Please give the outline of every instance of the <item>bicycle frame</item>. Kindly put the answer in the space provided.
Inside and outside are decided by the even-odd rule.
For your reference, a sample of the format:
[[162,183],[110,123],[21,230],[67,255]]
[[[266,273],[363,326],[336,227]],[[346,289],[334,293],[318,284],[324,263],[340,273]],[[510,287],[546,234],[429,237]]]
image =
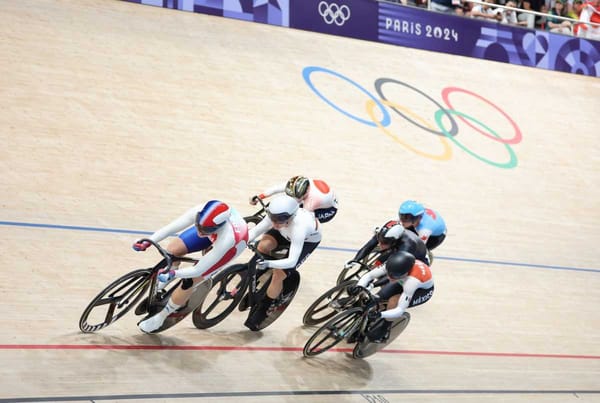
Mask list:
[[357,333],[358,331],[358,335],[357,339],[363,340],[366,335],[366,331],[369,323],[368,316],[370,312],[379,308],[379,302],[377,298],[367,289],[363,288],[359,296],[361,301],[361,307],[363,310],[360,320],[358,320],[356,328],[348,332],[347,338]]
[[[154,246],[163,257],[163,259],[156,265],[152,269],[152,274],[150,278],[148,301],[148,306],[151,307],[157,303],[156,298],[158,294],[158,272],[163,269],[171,270],[174,263],[185,262],[196,264],[198,259],[182,256],[176,256],[168,252],[157,243],[149,239],[145,238],[140,240],[142,242],[147,242]],[[171,292],[177,287],[173,287],[170,292]]]

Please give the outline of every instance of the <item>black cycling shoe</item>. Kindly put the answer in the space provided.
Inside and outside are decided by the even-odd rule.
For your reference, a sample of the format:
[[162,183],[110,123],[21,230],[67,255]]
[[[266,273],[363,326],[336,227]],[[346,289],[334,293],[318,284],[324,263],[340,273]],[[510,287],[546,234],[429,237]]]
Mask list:
[[381,324],[378,324],[372,329],[367,333],[367,336],[371,342],[376,343],[384,343],[389,339],[390,331],[392,326],[392,322],[385,320],[383,320]]

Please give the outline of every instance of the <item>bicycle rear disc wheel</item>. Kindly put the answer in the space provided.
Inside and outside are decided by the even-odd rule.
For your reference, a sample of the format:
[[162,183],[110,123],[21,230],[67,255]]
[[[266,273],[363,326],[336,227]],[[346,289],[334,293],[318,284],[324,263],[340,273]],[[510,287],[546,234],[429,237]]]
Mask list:
[[199,329],[206,329],[214,326],[226,318],[237,306],[244,295],[250,280],[246,264],[236,264],[224,269],[215,275],[212,279],[213,284],[211,289],[201,305],[193,311],[193,324]]
[[404,330],[408,325],[410,321],[410,315],[407,311],[402,316],[394,321],[388,339],[385,343],[372,343],[366,336],[362,342],[357,343],[353,351],[353,358],[365,358],[376,353],[377,351],[381,350],[397,338]]
[[[258,326],[258,330],[261,330],[269,326],[280,317],[291,303],[299,287],[300,281],[300,273],[294,270],[283,282],[283,288],[281,294],[268,309],[267,314],[267,318]],[[266,295],[266,288],[265,293]]]
[[114,281],[101,291],[88,305],[83,312],[80,318],[79,325],[80,330],[85,333],[89,333],[97,331],[110,325],[122,317],[139,302],[148,288],[153,269],[139,269],[126,274]]
[[[341,311],[348,308],[357,298],[350,296],[347,292],[348,287],[356,284],[356,281],[352,280],[337,285],[326,292],[313,302],[306,311],[303,317],[303,324],[309,326],[313,326],[328,320]],[[336,301],[341,302],[337,308],[335,305]]]
[[331,319],[320,328],[312,335],[304,346],[303,353],[304,357],[311,357],[322,353],[330,349],[355,331],[360,322],[363,312],[362,308],[356,307],[340,313]]

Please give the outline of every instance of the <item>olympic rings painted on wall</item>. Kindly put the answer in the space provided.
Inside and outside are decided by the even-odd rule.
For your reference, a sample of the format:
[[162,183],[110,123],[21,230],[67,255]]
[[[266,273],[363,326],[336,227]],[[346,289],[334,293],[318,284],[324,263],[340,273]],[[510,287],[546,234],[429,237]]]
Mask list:
[[[448,138],[458,147],[476,159],[493,166],[506,169],[517,167],[517,156],[510,145],[519,143],[522,139],[522,132],[514,120],[503,110],[493,102],[471,91],[457,87],[447,87],[442,90],[442,98],[447,107],[445,107],[423,91],[405,82],[390,78],[380,78],[375,81],[375,89],[381,100],[353,80],[337,72],[326,68],[315,66],[308,66],[303,69],[303,78],[311,90],[326,103],[339,112],[354,120],[369,126],[379,128],[389,137],[409,150],[424,157],[442,161],[449,160],[452,154],[451,147],[447,140]],[[316,72],[325,73],[341,79],[346,82],[351,84],[369,97],[365,105],[367,114],[370,120],[362,118],[343,109],[326,97],[314,85],[310,75]],[[465,93],[485,103],[495,109],[507,120],[514,130],[513,138],[506,139],[490,128],[484,123],[465,113],[455,110],[450,102],[449,95],[455,92]],[[441,154],[431,154],[417,149],[408,144],[392,133],[387,128],[391,123],[391,116],[385,107],[388,107],[416,127],[439,136],[444,149]],[[509,154],[509,162],[496,162],[488,159],[472,151],[456,139],[459,129],[457,120],[452,116],[457,116],[458,120],[462,122],[484,136],[504,145]],[[398,84],[415,91],[436,105],[438,109],[434,115],[436,128],[425,119],[406,107],[387,99],[383,91],[383,86],[388,83]],[[375,115],[375,105],[380,110],[383,116],[379,121]],[[449,121],[451,126],[448,130],[443,123],[444,115]]]

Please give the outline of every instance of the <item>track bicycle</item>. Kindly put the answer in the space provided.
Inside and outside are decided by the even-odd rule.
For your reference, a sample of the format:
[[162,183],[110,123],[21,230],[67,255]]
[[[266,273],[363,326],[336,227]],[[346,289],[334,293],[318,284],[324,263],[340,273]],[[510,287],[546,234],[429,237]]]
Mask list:
[[[200,329],[205,329],[215,326],[227,317],[237,306],[240,311],[250,310],[248,317],[252,316],[260,301],[264,298],[271,279],[271,269],[261,271],[257,270],[255,262],[257,258],[274,257],[262,255],[253,244],[247,246],[255,252],[255,256],[248,262],[243,264],[235,264],[222,270],[213,277],[212,289],[199,307],[193,313],[193,324]],[[283,283],[283,290],[268,309],[266,319],[258,326],[258,330],[264,329],[276,320],[290,304],[295,295],[300,283],[300,276],[297,270],[291,270]],[[277,250],[271,255],[280,256],[283,250]]]
[[347,268],[343,268],[337,278],[336,283],[339,285],[347,281],[354,280],[359,280],[362,276],[372,269],[377,261],[381,254],[381,251],[379,250],[379,246],[376,246],[374,250],[362,259],[357,261],[355,260],[348,262],[355,264],[352,266]]
[[[176,264],[196,264],[199,260],[189,257],[172,255],[155,242],[149,239],[141,239],[140,241],[149,242],[164,257],[154,267],[150,268],[134,270],[116,279],[106,287],[93,299],[84,310],[79,321],[79,329],[85,333],[91,333],[107,327],[121,318],[134,307],[136,315],[148,314],[144,319],[154,315],[164,308],[171,294],[180,284],[182,280],[169,282],[163,289],[159,289],[158,273],[164,269],[169,270]],[[183,319],[201,303],[212,286],[211,278],[195,285],[195,290],[186,305],[169,315],[161,327],[154,332],[155,333],[168,329]]]
[[[319,297],[308,307],[303,316],[303,324],[307,326],[313,326],[323,322],[331,318],[340,312],[355,306],[360,302],[358,295],[351,295],[348,290],[357,284],[357,279],[350,279],[329,289]],[[369,291],[389,283],[388,277],[384,277],[369,285]],[[368,266],[360,262],[354,262],[361,267],[359,271],[361,274],[369,271]]]
[[338,313],[315,332],[306,343],[303,349],[303,356],[312,357],[327,351],[344,340],[349,343],[355,343],[352,353],[353,358],[365,358],[376,353],[397,338],[407,326],[410,320],[410,314],[406,312],[399,318],[393,321],[389,336],[385,342],[375,343],[369,339],[368,333],[375,330],[378,326],[384,326],[383,319],[373,321],[369,320],[369,312],[384,309],[385,303],[381,304],[377,297],[366,288],[362,288],[357,295],[358,301],[357,305]]

